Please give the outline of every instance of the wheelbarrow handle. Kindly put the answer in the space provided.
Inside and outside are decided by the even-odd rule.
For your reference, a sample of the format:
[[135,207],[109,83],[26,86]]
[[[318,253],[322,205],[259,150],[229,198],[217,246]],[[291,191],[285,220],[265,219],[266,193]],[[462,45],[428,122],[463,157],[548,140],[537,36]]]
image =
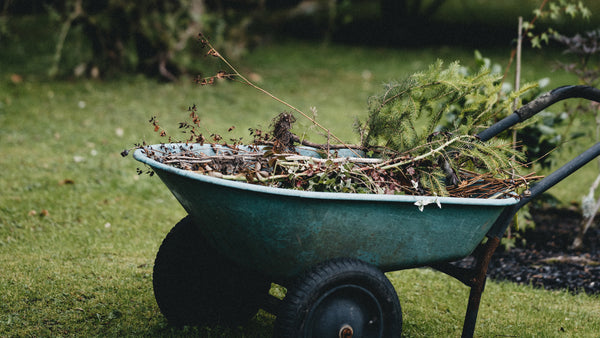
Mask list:
[[577,86],[565,86],[557,88],[549,92],[543,94],[537,98],[518,109],[512,114],[483,131],[477,135],[482,141],[486,141],[490,139],[505,130],[520,122],[525,121],[549,106],[559,101],[571,98],[582,98],[598,102],[600,102],[600,90],[590,86],[575,85]]
[[[543,193],[561,181],[598,156],[600,156],[600,141],[587,150],[549,175],[533,185],[525,194],[521,195],[518,203],[504,210],[486,236],[491,237],[501,237],[509,226],[512,219],[518,210],[530,201]],[[486,141],[515,124],[525,120],[533,116],[547,107],[559,101],[570,98],[583,98],[593,101],[600,102],[600,90],[589,86],[567,86],[560,87],[542,95],[534,100],[525,105],[506,118],[498,122],[478,135],[482,141]]]
[[[469,274],[462,272],[455,267],[448,263],[437,266],[438,270],[442,271],[456,278],[471,287],[468,305],[463,327],[462,337],[473,337],[474,330],[481,297],[485,284],[489,260],[499,244],[502,237],[518,210],[534,198],[538,196],[595,158],[600,155],[600,141],[586,151],[534,185],[525,193],[519,196],[519,201],[515,204],[504,209],[494,223],[486,235],[490,239],[483,245],[484,250],[476,256],[477,262],[476,268],[472,272],[468,270]],[[555,89],[542,95],[520,108],[510,115],[477,135],[482,141],[486,141],[507,129],[520,122],[527,120],[547,107],[559,101],[570,98],[583,98],[594,101],[600,102],[600,90],[589,86],[563,86]]]

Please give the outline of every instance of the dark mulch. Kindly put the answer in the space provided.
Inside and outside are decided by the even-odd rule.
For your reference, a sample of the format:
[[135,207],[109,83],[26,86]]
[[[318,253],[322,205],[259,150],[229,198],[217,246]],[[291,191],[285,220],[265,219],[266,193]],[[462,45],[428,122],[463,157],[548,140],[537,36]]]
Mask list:
[[552,208],[536,209],[532,208],[531,213],[536,225],[534,229],[529,229],[521,235],[524,241],[516,240],[516,246],[508,251],[499,248],[490,262],[488,273],[488,277],[495,280],[506,280],[522,284],[527,284],[546,289],[564,289],[574,292],[584,292],[590,294],[600,294],[600,226],[590,227],[584,239],[584,247],[581,251],[568,249],[577,233],[581,218],[579,213],[566,209],[558,209]]

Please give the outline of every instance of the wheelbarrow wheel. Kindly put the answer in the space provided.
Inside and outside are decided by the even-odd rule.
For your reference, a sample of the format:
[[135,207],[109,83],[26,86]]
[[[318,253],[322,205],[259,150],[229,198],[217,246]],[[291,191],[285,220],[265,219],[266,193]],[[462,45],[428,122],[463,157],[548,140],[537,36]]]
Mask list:
[[401,337],[402,317],[401,307],[394,287],[383,273],[375,267],[357,259],[343,258],[329,261],[315,267],[297,279],[295,284],[290,288],[280,307],[273,332],[276,337]]
[[244,324],[256,314],[260,304],[269,291],[271,283],[258,273],[243,268],[221,255],[207,243],[190,217],[189,215],[178,223],[164,239],[157,254],[154,267],[153,282],[154,293],[158,306],[171,325],[180,326],[188,325],[193,326],[234,326]]

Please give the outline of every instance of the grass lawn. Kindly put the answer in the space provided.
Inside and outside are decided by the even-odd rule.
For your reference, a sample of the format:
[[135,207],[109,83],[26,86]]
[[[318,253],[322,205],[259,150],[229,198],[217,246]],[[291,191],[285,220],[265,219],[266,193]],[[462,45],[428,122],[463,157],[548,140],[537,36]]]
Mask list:
[[[158,178],[136,175],[137,161],[118,155],[123,149],[143,140],[153,144],[161,141],[146,121],[155,115],[165,129],[176,135],[177,123],[185,118],[187,107],[196,103],[207,129],[228,136],[227,128],[236,125],[231,137],[247,136],[248,127],[268,127],[271,118],[284,109],[281,105],[240,84],[226,83],[200,89],[187,78],[176,84],[167,84],[137,76],[126,76],[108,81],[94,80],[47,80],[43,75],[49,64],[48,48],[16,42],[0,53],[0,188],[0,336],[145,336],[262,337],[270,335],[274,317],[262,312],[245,328],[229,330],[168,327],[157,307],[152,294],[152,267],[155,254],[167,231],[186,214]],[[316,106],[320,122],[346,141],[357,142],[351,126],[355,117],[365,117],[367,98],[380,90],[382,83],[423,69],[437,58],[473,64],[472,52],[445,47],[422,49],[359,48],[340,46],[322,47],[300,41],[261,48],[239,62],[241,71],[261,78],[259,84],[304,111]],[[484,294],[476,332],[476,336],[563,337],[597,337],[600,330],[600,298],[591,296],[536,290],[526,286],[490,282]],[[424,269],[389,273],[398,292],[404,313],[404,333],[408,337],[457,336],[460,332],[468,294],[467,288],[443,274]],[[573,78],[548,71],[553,57],[527,51],[524,76],[531,80],[546,76],[552,77],[552,87],[573,83]],[[588,167],[575,179],[561,184],[553,191],[565,201],[577,198],[589,183],[595,176],[593,167]],[[310,124],[299,119],[295,132],[306,133],[316,141],[323,141]],[[482,53],[505,65],[509,50],[490,50]]]

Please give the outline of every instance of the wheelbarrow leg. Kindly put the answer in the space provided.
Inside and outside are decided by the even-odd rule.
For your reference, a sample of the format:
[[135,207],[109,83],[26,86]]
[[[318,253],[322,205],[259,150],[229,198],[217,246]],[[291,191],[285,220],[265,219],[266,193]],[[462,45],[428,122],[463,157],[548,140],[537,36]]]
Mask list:
[[494,236],[486,242],[483,250],[477,259],[477,263],[475,269],[475,273],[471,282],[471,287],[466,314],[463,326],[462,338],[473,338],[478,313],[481,297],[485,287],[488,266],[492,256],[500,242],[500,238]]

